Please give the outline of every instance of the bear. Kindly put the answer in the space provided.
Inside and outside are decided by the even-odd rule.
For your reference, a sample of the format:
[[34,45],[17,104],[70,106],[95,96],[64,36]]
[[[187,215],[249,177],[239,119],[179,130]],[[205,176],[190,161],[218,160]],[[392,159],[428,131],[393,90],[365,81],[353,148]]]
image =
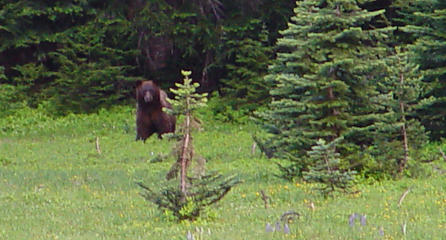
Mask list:
[[159,138],[161,139],[164,133],[170,133],[175,131],[176,117],[166,113],[163,108],[173,109],[171,105],[167,100],[167,96],[166,92],[159,88],[153,81],[147,80],[138,80],[136,83],[136,100],[137,104],[136,121],[136,140],[141,140],[145,142],[152,134],[157,133]]

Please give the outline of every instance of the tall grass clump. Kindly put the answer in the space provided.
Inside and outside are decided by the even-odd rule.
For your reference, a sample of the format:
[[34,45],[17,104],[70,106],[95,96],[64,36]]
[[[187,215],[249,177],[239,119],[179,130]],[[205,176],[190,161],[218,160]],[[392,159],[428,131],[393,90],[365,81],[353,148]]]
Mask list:
[[120,106],[109,109],[102,109],[93,114],[69,114],[65,116],[61,116],[57,117],[49,113],[41,106],[34,108],[25,106],[16,110],[8,116],[0,117],[0,136],[32,136],[53,135],[57,133],[61,133],[65,135],[78,135],[84,133],[90,133],[92,128],[96,132],[108,132],[112,130],[118,131],[122,131],[126,133],[130,132],[134,121],[133,118],[129,118],[134,110],[131,106]]

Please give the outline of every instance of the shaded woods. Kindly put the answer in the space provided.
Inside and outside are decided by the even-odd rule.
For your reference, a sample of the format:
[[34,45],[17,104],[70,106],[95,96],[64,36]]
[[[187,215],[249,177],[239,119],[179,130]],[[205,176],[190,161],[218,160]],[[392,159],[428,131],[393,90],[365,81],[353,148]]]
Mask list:
[[[164,88],[171,87],[176,80],[180,78],[180,69],[190,69],[194,74],[193,79],[199,82],[202,87],[201,91],[220,90],[229,83],[237,83],[239,75],[234,67],[242,64],[241,58],[260,59],[259,66],[246,65],[252,76],[259,78],[266,70],[271,53],[258,51],[273,46],[279,30],[285,27],[295,5],[294,1],[274,1],[270,0],[254,1],[164,1],[160,0],[150,1],[135,0],[123,1],[98,1],[94,0],[82,1],[15,1],[1,0],[0,9],[0,74],[1,92],[4,97],[0,101],[35,107],[41,105],[53,114],[93,112],[100,108],[128,102],[133,96],[133,83],[137,78],[153,79]],[[242,97],[248,92],[243,89],[233,94]],[[240,47],[248,47],[240,53]],[[228,94],[233,89],[229,86]],[[266,91],[262,89],[264,96]]]

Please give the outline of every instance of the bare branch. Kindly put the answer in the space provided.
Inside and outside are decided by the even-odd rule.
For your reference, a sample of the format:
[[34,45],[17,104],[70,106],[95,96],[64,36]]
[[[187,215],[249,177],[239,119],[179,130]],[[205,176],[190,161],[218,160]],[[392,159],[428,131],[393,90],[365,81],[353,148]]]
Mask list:
[[99,143],[99,137],[96,137],[96,145],[95,143],[96,147],[96,151],[99,153],[97,154],[101,154],[101,151]]
[[398,207],[400,207],[403,201],[409,192],[410,192],[411,188],[408,188],[401,196],[398,202]]
[[271,203],[271,198],[265,194],[265,193],[262,189],[260,192],[262,196],[263,197],[261,197],[264,202],[265,209],[268,209],[268,202]]

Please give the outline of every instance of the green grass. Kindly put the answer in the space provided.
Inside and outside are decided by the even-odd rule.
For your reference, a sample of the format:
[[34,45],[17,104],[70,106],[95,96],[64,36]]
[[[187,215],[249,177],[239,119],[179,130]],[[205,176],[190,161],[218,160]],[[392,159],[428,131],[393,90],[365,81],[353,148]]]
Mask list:
[[[44,118],[32,123],[19,120],[11,132],[0,135],[0,239],[186,239],[188,230],[198,239],[446,239],[446,176],[434,170],[431,176],[414,179],[404,178],[397,181],[385,181],[380,183],[355,185],[361,193],[347,195],[339,194],[333,198],[325,199],[315,192],[312,185],[301,182],[290,183],[275,177],[278,172],[273,161],[261,157],[259,153],[251,154],[251,134],[256,130],[254,126],[237,126],[228,124],[212,123],[204,124],[204,131],[195,134],[196,153],[206,158],[208,171],[218,171],[226,175],[238,174],[244,182],[236,187],[221,201],[209,210],[208,216],[196,222],[173,222],[154,205],[144,200],[139,194],[140,188],[134,183],[140,180],[154,189],[161,187],[165,175],[173,161],[172,157],[162,162],[149,163],[156,155],[169,153],[172,143],[152,137],[145,143],[133,141],[135,136],[133,129],[134,118],[131,110],[120,109],[109,112],[104,111],[96,115],[71,116],[61,119]],[[265,225],[270,222],[273,226],[283,212],[294,210],[302,216],[290,224],[291,234],[265,232]],[[367,215],[367,225],[349,227],[348,218],[353,212]],[[446,167],[434,146],[431,154],[439,158],[425,167],[430,169],[434,166]],[[272,202],[266,210],[259,193],[262,189],[271,198]],[[407,188],[412,188],[399,208],[398,202],[401,195]],[[98,136],[102,153],[98,154],[94,146]],[[402,235],[401,226],[406,223],[406,235]],[[384,229],[384,237],[379,235],[380,226]]]

